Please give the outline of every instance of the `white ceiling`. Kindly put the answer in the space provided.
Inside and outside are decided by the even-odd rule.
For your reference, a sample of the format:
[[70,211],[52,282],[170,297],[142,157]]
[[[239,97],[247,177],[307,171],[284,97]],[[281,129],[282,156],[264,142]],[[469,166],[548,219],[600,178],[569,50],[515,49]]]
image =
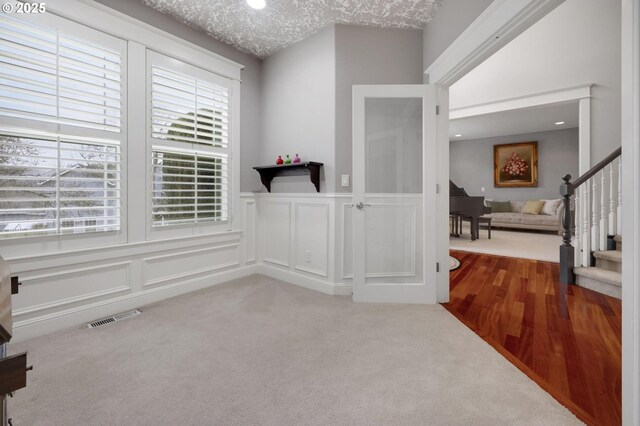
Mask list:
[[[563,103],[527,108],[511,110],[491,114],[479,115],[457,119],[450,121],[450,141],[487,138],[491,137],[522,134],[579,127],[578,115],[579,109],[577,100],[576,102]],[[564,125],[554,125],[560,121],[565,121]],[[463,137],[454,137],[460,133]]]
[[248,6],[245,0],[139,0],[143,3],[194,27],[200,28],[215,38],[230,44],[240,50],[261,57],[265,57],[300,40],[304,39],[331,24],[338,23],[381,27],[422,29],[435,14],[445,0],[266,0],[268,6],[261,10],[255,10]]

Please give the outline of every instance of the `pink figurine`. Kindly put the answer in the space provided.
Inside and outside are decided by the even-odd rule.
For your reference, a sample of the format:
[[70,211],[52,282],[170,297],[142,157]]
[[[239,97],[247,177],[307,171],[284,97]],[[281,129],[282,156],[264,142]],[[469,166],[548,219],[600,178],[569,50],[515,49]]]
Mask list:
[[293,160],[293,163],[300,163],[301,161],[300,156],[299,158],[298,154],[296,154]]

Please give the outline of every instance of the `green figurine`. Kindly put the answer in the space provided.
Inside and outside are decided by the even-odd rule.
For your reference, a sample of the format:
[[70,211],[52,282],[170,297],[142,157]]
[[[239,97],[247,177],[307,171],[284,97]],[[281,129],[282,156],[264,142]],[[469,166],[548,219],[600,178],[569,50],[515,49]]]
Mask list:
[[284,164],[291,164],[292,162],[292,160],[289,155],[286,155],[286,157],[284,161]]

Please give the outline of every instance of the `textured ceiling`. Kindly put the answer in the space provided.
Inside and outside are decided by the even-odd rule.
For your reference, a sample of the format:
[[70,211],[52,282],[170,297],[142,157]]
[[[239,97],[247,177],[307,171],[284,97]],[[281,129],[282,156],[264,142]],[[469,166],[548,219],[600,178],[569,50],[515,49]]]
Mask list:
[[444,0],[266,0],[268,6],[262,10],[254,10],[247,5],[246,0],[140,0],[145,4],[170,15],[183,22],[203,30],[215,38],[230,44],[240,50],[260,57],[264,57],[305,38],[331,24],[338,23],[381,27],[422,29],[435,14]]

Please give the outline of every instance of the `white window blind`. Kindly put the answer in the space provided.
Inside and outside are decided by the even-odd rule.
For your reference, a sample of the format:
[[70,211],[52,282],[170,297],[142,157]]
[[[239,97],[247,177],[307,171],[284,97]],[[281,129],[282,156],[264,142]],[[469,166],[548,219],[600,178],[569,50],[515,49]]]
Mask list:
[[119,230],[121,213],[121,142],[123,137],[121,117],[124,94],[122,70],[126,43],[108,35],[52,15],[31,18],[39,24],[0,14],[0,237],[23,237],[32,235],[63,234]]
[[228,148],[228,110],[229,106],[228,89],[197,78],[182,74],[154,65],[151,70],[152,86],[151,90],[152,106],[152,138],[223,148]]
[[9,117],[41,121],[113,132],[121,132],[121,55],[115,50],[38,25],[4,15],[0,18],[0,88],[2,92],[0,99],[0,114]]
[[163,147],[154,147],[152,151],[153,174],[152,203],[153,226],[160,226],[185,223],[218,222],[228,221],[228,192],[229,182],[227,157],[225,155],[204,153],[195,151],[173,151]]
[[118,146],[105,143],[72,141],[59,138],[51,139],[40,139],[7,135],[0,135],[0,237],[26,236],[36,234],[77,233],[116,230],[120,227],[120,155]]

